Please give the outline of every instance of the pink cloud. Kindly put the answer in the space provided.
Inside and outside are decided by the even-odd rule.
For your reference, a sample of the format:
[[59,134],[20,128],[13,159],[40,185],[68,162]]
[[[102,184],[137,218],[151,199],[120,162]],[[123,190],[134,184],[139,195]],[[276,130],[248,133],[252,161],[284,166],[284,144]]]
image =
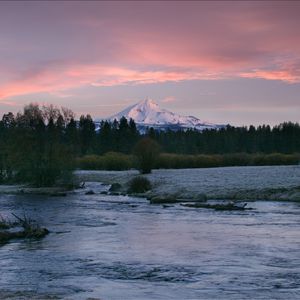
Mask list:
[[[67,3],[34,5],[10,10],[9,7],[0,11],[0,25],[4,32],[0,39],[1,48],[0,53],[0,99],[4,99],[15,96],[36,93],[49,93],[58,97],[70,97],[74,94],[70,90],[85,86],[101,87],[123,85],[136,85],[193,80],[215,80],[231,78],[261,78],[267,80],[278,80],[289,83],[300,83],[300,39],[300,26],[299,22],[300,4],[296,2],[278,2],[271,3],[235,2],[230,3],[212,2],[185,2],[106,3],[75,3],[71,6]],[[19,17],[13,18],[14,24],[10,16],[11,12]],[[54,23],[53,15],[57,16]],[[30,35],[23,34],[30,31]]]
[[168,96],[164,98],[161,100],[161,102],[166,103],[171,103],[176,101],[176,98],[173,96]]
[[[47,68],[39,73],[28,73],[26,77],[22,75],[22,79],[12,81],[1,86],[0,100],[4,104],[3,99],[15,96],[38,93],[49,93],[60,98],[66,98],[74,95],[69,90],[78,88],[84,86],[103,87],[107,87],[123,85],[136,85],[151,84],[169,82],[177,82],[189,80],[213,80],[238,77],[249,78],[262,78],[268,80],[279,80],[291,83],[300,82],[300,75],[294,74],[294,70],[259,70],[242,72],[237,75],[233,72],[226,72],[222,69],[212,71],[208,70],[186,69],[179,68],[176,71],[167,67],[161,67],[161,70],[142,70],[118,67],[113,67],[98,65],[79,65],[69,66],[67,65],[58,69],[47,70]],[[164,100],[164,102],[170,102],[174,100],[170,98]]]
[[275,70],[271,71],[257,70],[251,72],[245,73],[241,73],[240,76],[246,78],[260,78],[268,80],[277,80],[284,81],[290,83],[295,83],[300,82],[300,75],[296,74],[287,70]]
[[187,80],[204,79],[216,79],[216,74],[183,70],[174,71],[166,70],[151,71],[135,70],[127,68],[102,66],[103,65],[85,65],[69,66],[67,65],[58,69],[55,68],[50,70],[46,68],[42,71],[38,73],[26,73],[27,77],[23,76],[21,80],[15,80],[1,87],[0,99],[4,99],[9,97],[27,94],[40,93],[44,92],[52,94],[62,98],[72,96],[72,93],[64,91],[84,86],[104,87],[122,85],[134,85],[160,83],[173,81],[176,82]]

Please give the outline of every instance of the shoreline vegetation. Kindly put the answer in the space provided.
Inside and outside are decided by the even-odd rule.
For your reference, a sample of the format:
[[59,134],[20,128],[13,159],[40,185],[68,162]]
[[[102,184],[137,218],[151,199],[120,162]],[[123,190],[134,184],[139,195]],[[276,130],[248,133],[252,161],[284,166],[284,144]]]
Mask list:
[[49,233],[48,229],[41,227],[36,221],[31,219],[26,216],[20,217],[14,214],[12,214],[16,220],[12,221],[4,218],[0,215],[0,246],[8,242],[13,239],[39,239],[45,237]]
[[[296,165],[290,166],[266,166],[232,167],[205,168],[191,169],[156,169],[150,174],[141,175],[137,170],[110,171],[102,170],[78,170],[74,172],[74,179],[78,184],[72,189],[63,186],[59,187],[33,187],[27,184],[17,185],[0,185],[0,194],[17,195],[41,195],[49,197],[64,197],[73,195],[77,190],[82,194],[95,196],[100,195],[127,196],[145,198],[152,204],[160,204],[194,202],[204,202],[212,200],[219,201],[232,201],[236,202],[265,200],[276,201],[300,201],[300,186],[297,180],[300,175],[300,166]],[[271,172],[272,178],[268,180],[268,172]],[[223,178],[220,174],[224,174]],[[242,178],[239,174],[243,174]],[[99,191],[97,187],[101,187]]]
[[[300,164],[300,153],[289,154],[277,153],[266,154],[260,153],[256,153],[250,154],[246,153],[220,154],[216,154],[206,155],[204,154],[194,155],[176,154],[168,153],[159,154],[153,167],[153,169],[177,169],[200,168],[210,168],[236,166],[264,166],[287,165],[295,165]],[[87,170],[113,170],[118,171],[134,169],[138,169],[138,165],[134,155],[130,155],[114,152],[110,152],[103,155],[87,155],[76,159],[76,165],[78,169]]]

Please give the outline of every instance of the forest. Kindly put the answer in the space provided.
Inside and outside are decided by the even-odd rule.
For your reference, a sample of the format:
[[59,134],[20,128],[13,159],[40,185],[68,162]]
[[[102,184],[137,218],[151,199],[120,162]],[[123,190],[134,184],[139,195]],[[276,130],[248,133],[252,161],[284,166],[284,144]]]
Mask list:
[[134,152],[135,145],[142,139],[146,137],[156,142],[159,146],[160,154],[156,161],[155,168],[162,168],[211,167],[233,165],[258,165],[295,164],[299,163],[300,143],[300,128],[299,123],[286,122],[273,127],[269,125],[242,127],[227,126],[218,130],[205,130],[201,132],[191,129],[184,131],[156,131],[150,127],[144,135],[138,132],[135,122],[131,119],[122,118],[118,121],[102,121],[97,129],[94,121],[90,115],[82,115],[77,121],[73,112],[66,108],[58,108],[52,105],[41,107],[37,104],[29,104],[24,107],[23,111],[15,115],[11,112],[4,114],[0,122],[0,182],[29,182],[37,186],[51,186],[59,181],[68,182],[73,170],[77,168],[100,169],[128,169],[136,167]]

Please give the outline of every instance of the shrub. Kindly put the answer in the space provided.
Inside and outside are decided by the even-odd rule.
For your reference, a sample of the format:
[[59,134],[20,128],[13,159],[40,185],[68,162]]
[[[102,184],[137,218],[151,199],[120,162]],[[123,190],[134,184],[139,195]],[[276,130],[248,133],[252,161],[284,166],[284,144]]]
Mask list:
[[[159,154],[155,153],[155,156],[149,158],[147,153],[142,153],[139,161],[136,164],[133,156],[113,152],[109,152],[102,156],[92,155],[82,157],[77,160],[78,167],[82,169],[93,170],[125,170],[137,167],[141,169],[141,173],[146,173],[145,169],[160,168],[169,169],[192,168],[205,168],[214,167],[237,166],[290,165],[298,164],[300,160],[300,154],[291,154],[273,153],[269,154],[255,153],[251,154],[247,153],[236,153],[220,155],[218,154],[207,155],[207,154],[193,155],[177,154],[165,153]],[[146,152],[151,151],[146,149]]]
[[77,165],[80,169],[91,170],[127,170],[133,168],[134,168],[134,161],[133,156],[115,152],[109,152],[101,156],[97,155],[88,155],[77,159]]
[[273,153],[269,154],[253,154],[252,157],[252,165],[289,165],[298,164],[300,156],[299,154],[288,154],[276,153]]
[[138,176],[129,181],[128,186],[129,184],[128,193],[143,193],[149,190],[151,190],[151,185],[150,181],[146,178],[141,176]]
[[156,168],[174,169],[185,168],[203,168],[216,167],[235,166],[276,165],[291,165],[296,164],[300,161],[299,154],[286,154],[278,153],[266,154],[256,153],[252,154],[246,153],[236,153],[220,155],[219,154],[205,155],[204,154],[198,155],[170,154],[166,153],[161,154],[156,162]]
[[88,170],[104,170],[103,158],[102,156],[92,155],[88,155],[78,158],[77,159],[77,167],[81,169]]
[[251,165],[252,163],[253,157],[253,153],[252,155],[247,153],[235,153],[231,154],[226,154],[222,156],[222,165],[225,166],[244,166]]
[[150,138],[147,137],[142,139],[135,145],[134,149],[134,153],[137,159],[138,167],[140,171],[140,173],[144,174],[151,173],[151,170],[154,168],[159,155],[160,149],[160,148],[157,142]]
[[105,154],[104,154],[103,158],[104,168],[107,170],[127,170],[133,168],[133,157],[129,155],[124,154],[115,152],[109,152]]

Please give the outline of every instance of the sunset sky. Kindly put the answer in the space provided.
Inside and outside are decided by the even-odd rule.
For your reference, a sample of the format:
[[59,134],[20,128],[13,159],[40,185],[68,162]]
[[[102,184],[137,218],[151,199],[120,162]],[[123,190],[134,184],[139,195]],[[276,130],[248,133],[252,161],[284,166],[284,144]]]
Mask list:
[[217,123],[229,123],[235,125],[261,124],[266,123],[273,125],[285,121],[300,121],[300,1],[208,2],[171,2],[147,1],[136,2],[58,1],[8,2],[0,1],[0,113],[21,111],[23,105],[30,102],[49,103],[70,107],[77,115],[89,113],[94,117],[105,118],[147,97],[154,99],[163,107],[180,114],[193,115],[201,119]]

